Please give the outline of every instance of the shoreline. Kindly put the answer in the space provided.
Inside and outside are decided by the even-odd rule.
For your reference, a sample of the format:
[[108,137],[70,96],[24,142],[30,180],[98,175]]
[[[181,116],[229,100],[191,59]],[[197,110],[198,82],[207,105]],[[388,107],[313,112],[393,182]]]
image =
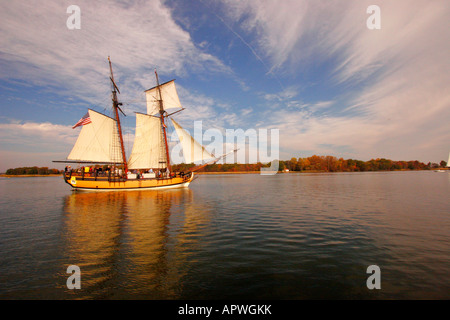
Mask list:
[[[393,170],[387,170],[365,171],[321,171],[317,170],[297,171],[290,171],[288,172],[278,171],[277,174],[288,174],[295,173],[299,174],[320,173],[328,173],[332,174],[337,173],[351,173],[374,172],[403,172],[426,171],[433,172],[437,170],[441,170],[450,171],[450,169],[444,168],[440,168],[438,169],[411,170],[407,169]],[[229,174],[259,174],[262,172],[258,171],[237,171],[235,172],[197,172],[194,174],[201,175],[208,175]]]
[[14,175],[0,174],[0,177],[12,178],[17,177],[17,178],[24,177],[58,177],[63,175],[61,174],[56,174],[40,175],[36,174],[22,175]]
[[[437,169],[417,170],[400,169],[402,170],[388,170],[366,171],[337,171],[333,172],[325,171],[312,170],[304,171],[294,171],[284,172],[280,171],[276,174],[286,174],[297,173],[301,174],[316,173],[350,173],[373,172],[399,172],[422,171],[426,171],[433,172],[439,170],[450,171],[450,168],[441,168]],[[232,174],[260,174],[260,171],[232,171],[228,172],[197,172],[194,174],[201,175],[209,175]],[[40,175],[36,174],[22,175],[14,175],[0,174],[0,177],[9,178],[35,177],[59,177],[64,174],[58,174]]]
[[261,172],[259,171],[237,171],[233,172],[229,171],[231,172],[195,172],[196,175],[205,175],[212,174],[210,175],[225,174],[258,174]]

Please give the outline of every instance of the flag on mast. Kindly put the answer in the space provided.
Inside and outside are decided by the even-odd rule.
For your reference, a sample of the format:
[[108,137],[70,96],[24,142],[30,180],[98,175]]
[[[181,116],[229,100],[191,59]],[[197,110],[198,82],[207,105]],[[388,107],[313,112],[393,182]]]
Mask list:
[[74,129],[79,126],[85,125],[91,123],[91,118],[90,120],[89,112],[87,113],[71,128]]

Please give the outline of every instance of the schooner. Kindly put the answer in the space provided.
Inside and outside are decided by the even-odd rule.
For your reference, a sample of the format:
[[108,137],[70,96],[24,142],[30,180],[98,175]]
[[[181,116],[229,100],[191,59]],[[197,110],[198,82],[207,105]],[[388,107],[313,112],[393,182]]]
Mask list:
[[[117,93],[121,94],[114,79],[111,61],[108,56],[112,94],[112,104],[114,117],[110,117],[91,109],[72,128],[82,127],[77,140],[66,160],[54,162],[76,163],[80,165],[87,165],[75,170],[66,168],[63,180],[77,190],[92,190],[101,191],[154,189],[186,187],[193,181],[194,171],[202,168],[208,164],[216,162],[225,155],[217,158],[196,141],[174,120],[170,116],[183,110],[177,92],[174,80],[160,84],[157,73],[155,69],[156,86],[145,91],[147,107],[147,113],[136,113],[136,123],[135,138],[130,157],[126,158],[121,126],[119,111],[124,114],[120,107],[123,104],[118,101]],[[181,144],[186,164],[200,161],[204,163],[193,168],[188,172],[172,172],[167,135],[167,120],[172,122]],[[165,110],[177,107],[178,110],[170,114]]]

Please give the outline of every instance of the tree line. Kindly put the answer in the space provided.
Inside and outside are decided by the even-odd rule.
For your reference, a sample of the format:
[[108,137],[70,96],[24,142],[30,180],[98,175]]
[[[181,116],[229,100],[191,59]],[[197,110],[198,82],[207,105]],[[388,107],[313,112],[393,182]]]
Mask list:
[[[287,170],[292,171],[329,172],[350,172],[373,171],[413,170],[426,170],[446,167],[447,162],[441,161],[439,164],[430,162],[426,164],[418,161],[395,161],[388,159],[380,158],[364,161],[353,159],[349,159],[337,158],[333,156],[322,156],[312,155],[314,156],[303,158],[292,158],[289,160],[279,160],[279,171],[283,171]],[[258,163],[246,164],[235,163],[215,164],[207,165],[198,172],[246,172],[259,171],[264,167],[270,167],[271,163],[264,164],[259,162]],[[62,170],[33,166],[35,167],[21,167],[7,170],[6,175],[39,175],[62,174]],[[187,172],[194,168],[195,164],[188,164],[183,163],[172,165],[172,172]]]
[[[312,155],[314,156],[303,158],[292,158],[289,160],[279,160],[279,171],[285,171],[286,169],[290,171],[348,172],[375,171],[410,170],[426,170],[443,167],[447,165],[446,161],[441,161],[440,164],[430,162],[426,164],[418,161],[395,161],[383,158],[372,159],[368,161],[338,158],[333,156],[324,156]],[[238,172],[259,171],[263,167],[270,167],[271,163],[263,164],[258,162],[253,164],[241,164],[237,163],[225,164],[216,164],[208,165],[198,172]],[[196,166],[193,164],[180,163],[172,166],[172,171],[179,172],[186,172]]]
[[305,158],[291,158],[291,160],[285,161],[280,161],[280,170],[301,171],[312,171],[335,172],[381,171],[406,170],[425,170],[442,167],[445,167],[447,163],[443,161],[438,164],[429,162],[428,164],[423,163],[416,160],[412,161],[395,161],[383,158],[372,159],[368,161],[361,161],[363,160],[337,158],[333,156],[320,156],[315,155]]
[[8,175],[45,175],[56,174],[60,174],[63,172],[57,169],[50,169],[47,167],[39,167],[35,166],[33,167],[27,167],[11,168],[7,170],[5,174]]

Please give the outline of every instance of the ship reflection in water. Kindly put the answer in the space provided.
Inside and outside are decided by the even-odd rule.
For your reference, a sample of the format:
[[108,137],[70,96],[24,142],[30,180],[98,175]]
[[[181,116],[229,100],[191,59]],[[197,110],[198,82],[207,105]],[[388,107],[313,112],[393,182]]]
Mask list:
[[197,239],[209,224],[209,213],[208,208],[192,201],[192,189],[179,189],[160,191],[113,192],[97,193],[73,193],[66,197],[64,209],[65,213],[63,235],[67,265],[72,264],[80,267],[82,290],[67,290],[68,298],[80,297],[85,298],[111,299],[132,297],[134,298],[167,299],[179,297],[182,291],[182,278],[188,276],[190,265],[195,260],[190,257],[199,245]]

